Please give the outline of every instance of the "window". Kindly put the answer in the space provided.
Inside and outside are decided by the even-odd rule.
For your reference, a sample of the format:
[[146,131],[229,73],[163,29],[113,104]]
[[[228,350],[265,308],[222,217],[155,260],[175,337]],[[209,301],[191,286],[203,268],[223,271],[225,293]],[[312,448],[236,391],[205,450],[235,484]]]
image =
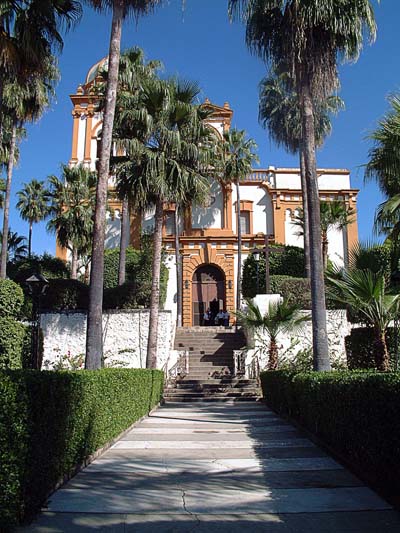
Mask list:
[[240,216],[240,225],[241,233],[244,234],[250,234],[250,212],[248,211],[241,211]]

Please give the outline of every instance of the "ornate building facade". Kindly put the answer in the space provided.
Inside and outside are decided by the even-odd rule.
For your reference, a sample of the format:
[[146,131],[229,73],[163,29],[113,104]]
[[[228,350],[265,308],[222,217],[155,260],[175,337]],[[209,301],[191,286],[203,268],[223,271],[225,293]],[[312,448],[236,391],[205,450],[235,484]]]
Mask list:
[[[231,314],[235,309],[235,282],[238,268],[237,251],[237,203],[235,189],[230,186],[222,186],[217,179],[211,179],[211,189],[209,205],[203,208],[193,207],[187,211],[178,223],[179,243],[183,266],[182,298],[183,302],[183,326],[189,326],[201,323],[202,314],[212,301],[220,307],[226,307]],[[255,246],[263,247],[267,236],[269,242],[303,247],[303,239],[297,235],[298,229],[293,223],[293,217],[302,205],[302,197],[299,169],[270,166],[266,169],[255,169],[240,185],[241,206],[242,254],[243,262]],[[95,171],[102,123],[101,114],[96,110],[97,100],[93,87],[100,63],[90,69],[84,84],[79,86],[75,94],[71,95],[73,123],[71,165],[82,164]],[[344,169],[318,169],[320,197],[322,201],[339,201],[355,211],[358,190],[351,188],[349,171]],[[165,308],[176,314],[177,283],[175,259],[175,227],[174,204],[165,206],[163,237],[169,271],[169,281]],[[331,261],[342,265],[348,251],[358,240],[357,220],[355,215],[352,222],[345,230],[333,229],[328,234],[328,254]],[[221,135],[230,128],[233,112],[228,103],[218,107],[207,100],[203,103],[213,111],[209,124]],[[106,246],[110,248],[119,246],[121,204],[111,196],[110,203],[114,215],[108,214]],[[151,230],[153,223],[153,211],[142,214],[131,213],[130,228],[130,244],[138,247],[142,230]],[[67,258],[66,251],[57,246],[57,256]],[[113,187],[113,180],[111,176],[110,191]]]

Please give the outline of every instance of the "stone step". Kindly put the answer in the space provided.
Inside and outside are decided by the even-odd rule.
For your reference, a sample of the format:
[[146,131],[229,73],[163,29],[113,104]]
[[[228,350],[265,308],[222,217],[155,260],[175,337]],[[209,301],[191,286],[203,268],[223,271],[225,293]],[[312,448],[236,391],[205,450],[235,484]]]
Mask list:
[[229,377],[218,379],[205,379],[207,380],[190,379],[189,375],[177,382],[178,383],[184,383],[190,385],[219,384],[225,384],[229,385],[230,384],[233,386],[240,383],[247,384],[256,384],[258,380],[254,379],[249,379],[233,377]]
[[204,397],[200,396],[195,398],[191,397],[179,396],[175,396],[172,398],[165,398],[166,403],[172,402],[176,403],[187,402],[194,402],[192,403],[201,402],[222,402],[220,403],[227,402],[254,402],[259,401],[260,398],[258,396],[250,397],[245,396],[233,397],[216,397],[213,395]]

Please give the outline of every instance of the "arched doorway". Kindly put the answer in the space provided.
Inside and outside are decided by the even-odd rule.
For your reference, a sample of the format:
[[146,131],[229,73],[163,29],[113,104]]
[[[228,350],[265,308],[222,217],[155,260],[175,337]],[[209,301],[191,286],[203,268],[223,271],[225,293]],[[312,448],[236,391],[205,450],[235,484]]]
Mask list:
[[193,316],[193,325],[203,325],[203,316],[205,311],[209,308],[214,316],[218,313],[218,310],[224,308],[226,304],[225,287],[225,278],[224,274],[218,267],[210,265],[203,265],[194,272],[192,280],[192,294]]

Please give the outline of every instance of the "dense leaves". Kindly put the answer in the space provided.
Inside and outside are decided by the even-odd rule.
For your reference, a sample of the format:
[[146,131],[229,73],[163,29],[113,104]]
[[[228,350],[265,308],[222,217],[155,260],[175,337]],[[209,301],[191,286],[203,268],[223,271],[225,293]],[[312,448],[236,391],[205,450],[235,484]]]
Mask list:
[[281,372],[265,372],[261,374],[263,394],[269,406],[281,414],[290,416],[298,421],[332,448],[381,491],[399,504],[400,484],[400,427],[398,415],[398,408],[400,401],[400,373],[357,372],[305,373]]
[[0,526],[8,527],[36,512],[60,479],[71,474],[75,466],[81,464],[91,454],[117,436],[158,404],[162,396],[163,372],[138,369],[105,369],[94,372],[73,372],[1,371],[0,376],[0,461],[2,467],[0,474]]

